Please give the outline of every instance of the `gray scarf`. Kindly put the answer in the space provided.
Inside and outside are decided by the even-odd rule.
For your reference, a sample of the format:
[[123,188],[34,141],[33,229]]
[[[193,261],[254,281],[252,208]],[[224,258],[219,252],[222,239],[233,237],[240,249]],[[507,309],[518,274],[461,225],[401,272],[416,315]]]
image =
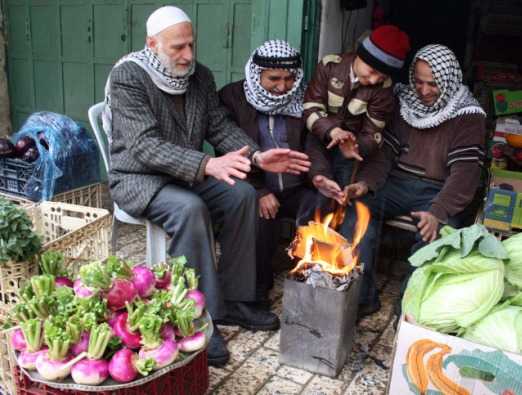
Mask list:
[[[433,44],[421,48],[414,57],[409,70],[409,85],[397,84],[395,90],[400,102],[400,113],[403,119],[410,125],[419,129],[426,129],[438,126],[444,122],[464,114],[479,114],[486,115],[484,111],[466,86],[462,84],[462,72],[456,56],[449,48],[438,44]],[[422,103],[415,90],[415,65],[417,60],[423,60],[430,65],[435,82],[440,91],[440,95],[432,106],[427,106]]]

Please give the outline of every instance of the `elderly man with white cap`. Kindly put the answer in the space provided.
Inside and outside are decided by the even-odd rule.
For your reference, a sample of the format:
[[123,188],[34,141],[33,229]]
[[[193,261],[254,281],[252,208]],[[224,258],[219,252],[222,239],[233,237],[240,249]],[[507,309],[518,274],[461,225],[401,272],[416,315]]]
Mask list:
[[[200,287],[207,297],[207,307],[214,320],[220,323],[237,325],[256,330],[273,330],[279,327],[277,316],[256,306],[254,302],[256,278],[255,243],[257,212],[256,190],[244,180],[253,166],[269,171],[296,174],[307,171],[310,165],[306,155],[289,149],[274,149],[261,152],[257,144],[226,116],[225,110],[220,106],[213,77],[209,69],[195,61],[192,23],[187,15],[178,7],[166,6],[155,10],[147,21],[146,49],[129,54],[117,63],[110,74],[106,89],[106,106],[104,126],[110,133],[111,168],[109,178],[111,196],[120,207],[131,215],[145,217],[165,229],[172,239],[168,252],[172,256],[184,255],[200,275]],[[224,341],[216,328],[209,345],[209,364],[222,367],[230,357]],[[210,142],[221,156],[212,157],[202,151],[203,140]],[[218,264],[214,250],[214,236],[221,245],[222,255]]]

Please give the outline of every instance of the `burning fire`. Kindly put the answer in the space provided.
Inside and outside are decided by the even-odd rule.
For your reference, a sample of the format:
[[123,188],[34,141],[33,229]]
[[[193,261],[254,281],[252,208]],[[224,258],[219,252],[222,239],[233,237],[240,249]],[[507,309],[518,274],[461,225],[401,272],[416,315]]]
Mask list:
[[356,201],[355,206],[357,218],[352,245],[342,236],[334,230],[341,224],[344,218],[345,207],[341,206],[334,212],[326,215],[321,222],[320,210],[316,211],[314,221],[310,221],[308,225],[299,227],[295,238],[289,247],[289,254],[292,258],[297,257],[301,259],[290,273],[292,275],[303,273],[309,267],[319,265],[322,270],[336,276],[343,276],[351,272],[358,262],[357,246],[366,232],[370,218],[369,209],[363,204]]

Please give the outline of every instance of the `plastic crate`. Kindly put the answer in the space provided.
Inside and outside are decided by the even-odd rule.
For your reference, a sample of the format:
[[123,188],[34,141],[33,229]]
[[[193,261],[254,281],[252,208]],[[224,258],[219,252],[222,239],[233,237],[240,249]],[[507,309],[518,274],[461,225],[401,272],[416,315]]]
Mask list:
[[[0,192],[16,195],[34,201],[40,200],[43,187],[43,174],[45,170],[41,165],[37,170],[35,163],[29,163],[17,158],[0,158]],[[54,196],[65,193],[68,191],[80,189],[86,184],[91,185],[100,179],[99,173],[98,169],[89,169],[86,172],[83,164],[87,162],[88,158],[87,153],[69,158],[62,158],[57,163],[63,174],[55,180],[54,191]],[[27,183],[32,176],[32,187],[27,188]]]
[[[85,206],[99,208],[103,208],[103,189],[104,187],[102,183],[96,183],[58,194],[52,197],[51,201],[56,202],[60,202]],[[15,203],[24,207],[28,207],[33,205],[36,203],[24,197],[13,194],[0,192],[0,196],[1,196]]]
[[29,163],[20,159],[10,158],[0,158],[0,191],[24,197],[26,196],[25,189],[26,183],[33,173],[35,166],[33,163]]
[[140,386],[120,390],[112,391],[90,392],[54,389],[42,384],[33,382],[16,368],[15,375],[17,390],[16,395],[126,395],[161,395],[165,394],[172,395],[202,395],[206,394],[209,384],[209,375],[207,357],[206,351],[199,353],[190,363],[180,368],[175,369],[156,379]]

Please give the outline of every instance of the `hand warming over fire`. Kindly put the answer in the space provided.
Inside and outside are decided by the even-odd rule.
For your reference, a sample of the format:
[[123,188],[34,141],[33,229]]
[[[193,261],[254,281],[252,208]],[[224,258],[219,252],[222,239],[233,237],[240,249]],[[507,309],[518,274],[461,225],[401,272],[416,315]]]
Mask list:
[[250,151],[250,147],[246,146],[236,151],[230,152],[220,157],[210,158],[207,163],[205,169],[205,175],[212,176],[218,180],[224,181],[231,185],[236,184],[232,177],[235,177],[241,179],[245,179],[249,171],[251,170],[250,161],[247,157]]
[[417,227],[424,242],[431,242],[435,240],[438,235],[439,221],[434,215],[429,212],[425,211],[420,211],[418,212],[411,212],[411,216],[418,219]]
[[359,147],[356,141],[356,140],[355,136],[351,133],[350,132],[350,137],[347,139],[339,143],[339,148],[344,157],[348,159],[355,159],[359,161],[363,160],[359,153]]
[[307,155],[303,153],[289,149],[283,148],[275,148],[262,152],[256,152],[253,157],[253,163],[263,170],[275,173],[288,173],[298,175],[303,172],[308,172],[311,164]]
[[363,196],[368,193],[368,186],[365,181],[360,181],[355,183],[348,185],[344,188],[344,192],[345,198],[344,204],[351,204],[350,200],[359,198]]
[[344,206],[345,197],[344,193],[338,184],[334,181],[326,177],[319,175],[315,175],[312,180],[313,184],[318,191],[325,196],[333,199],[340,204]]
[[276,218],[277,214],[280,204],[276,197],[273,193],[269,193],[259,199],[259,216],[267,220]]

